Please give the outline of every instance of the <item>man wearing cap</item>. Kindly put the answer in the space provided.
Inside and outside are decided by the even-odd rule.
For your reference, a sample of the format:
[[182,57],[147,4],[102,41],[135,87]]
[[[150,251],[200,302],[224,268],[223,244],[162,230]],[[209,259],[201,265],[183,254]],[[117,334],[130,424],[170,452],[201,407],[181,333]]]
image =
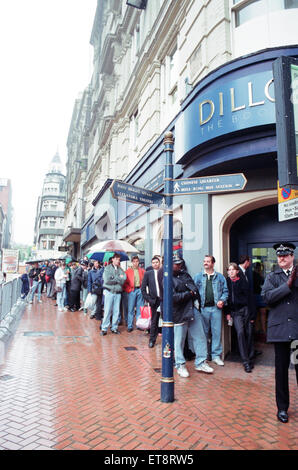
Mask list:
[[[275,270],[267,275],[263,286],[262,293],[265,301],[270,308],[268,316],[267,335],[267,342],[274,342],[275,356],[275,388],[277,408],[277,418],[283,423],[288,422],[289,392],[289,387],[288,372],[291,356],[293,360],[295,354],[291,355],[291,349],[297,348],[298,342],[298,273],[297,266],[294,266],[294,255],[295,245],[288,242],[280,242],[272,246],[276,251],[278,266]],[[295,363],[297,385],[298,383],[298,372],[297,355]]]

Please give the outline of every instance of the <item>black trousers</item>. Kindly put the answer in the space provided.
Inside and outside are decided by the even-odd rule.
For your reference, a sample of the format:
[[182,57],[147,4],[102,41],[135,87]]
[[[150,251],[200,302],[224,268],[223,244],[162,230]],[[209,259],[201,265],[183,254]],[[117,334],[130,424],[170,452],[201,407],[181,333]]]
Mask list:
[[160,316],[160,312],[158,311],[157,310],[158,307],[151,307],[152,316],[151,321],[150,333],[150,337],[149,341],[155,343],[159,331],[158,326]]
[[238,345],[239,351],[243,364],[248,364],[252,360],[254,355],[253,336],[253,325],[250,321],[249,312],[247,307],[244,307],[233,313],[234,326],[237,334]]
[[96,306],[95,317],[97,320],[101,320],[103,318],[102,311],[102,295],[97,295]]
[[71,289],[70,290],[70,298],[69,307],[73,309],[79,310],[80,308],[80,289],[79,291],[75,291]]
[[[289,407],[289,380],[288,373],[291,357],[296,364],[295,363],[297,386],[298,384],[298,352],[297,354],[298,346],[298,342],[293,341],[293,343],[289,342],[278,342],[274,343],[275,353],[275,385],[276,399],[277,407],[279,411],[287,411]],[[296,351],[297,352],[292,352],[291,345]]]

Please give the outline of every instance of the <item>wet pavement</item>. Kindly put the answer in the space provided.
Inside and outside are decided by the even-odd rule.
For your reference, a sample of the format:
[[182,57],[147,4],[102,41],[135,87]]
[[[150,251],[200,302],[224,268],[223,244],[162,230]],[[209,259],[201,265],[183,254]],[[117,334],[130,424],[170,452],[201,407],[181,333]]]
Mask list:
[[195,372],[193,360],[186,363],[191,377],[184,379],[175,374],[175,402],[163,404],[160,400],[161,355],[161,337],[153,349],[148,349],[148,336],[140,331],[127,332],[125,326],[120,326],[121,335],[108,334],[103,337],[99,335],[99,323],[80,312],[58,312],[55,302],[43,296],[43,304],[28,305],[7,351],[5,364],[0,367],[0,450],[155,450],[293,450],[298,448],[298,409],[297,388],[294,370],[290,370],[290,387],[291,401],[288,424],[281,424],[276,418],[274,383],[273,351],[270,345],[263,345],[263,355],[258,357],[253,372],[249,374],[245,373],[240,362],[226,359],[224,367],[214,365],[215,372],[211,375]]

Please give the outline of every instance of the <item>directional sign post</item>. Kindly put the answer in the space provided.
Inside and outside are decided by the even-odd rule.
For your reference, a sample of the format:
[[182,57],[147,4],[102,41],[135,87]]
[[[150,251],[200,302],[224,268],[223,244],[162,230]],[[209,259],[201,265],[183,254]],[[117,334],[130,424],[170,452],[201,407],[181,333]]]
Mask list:
[[173,168],[172,157],[174,149],[174,141],[172,132],[167,132],[164,139],[165,153],[166,158],[165,171],[160,173],[152,180],[148,184],[149,188],[159,188],[165,183],[164,194],[145,188],[137,187],[115,179],[110,188],[114,198],[124,200],[128,202],[149,206],[155,206],[164,211],[164,275],[163,280],[164,284],[163,307],[162,361],[161,396],[161,402],[174,402],[174,382],[173,371],[174,359],[173,355],[174,347],[173,299],[173,196],[177,196],[204,193],[216,193],[242,191],[246,185],[247,181],[243,173],[235,174],[208,176],[193,178],[173,179]]
[[174,382],[173,371],[174,339],[173,306],[173,198],[171,194],[173,190],[173,166],[172,162],[173,148],[174,141],[172,132],[167,132],[164,141],[166,158],[165,177],[166,209],[164,213],[164,250],[163,297],[163,316],[162,339],[162,366],[161,389],[161,401],[166,403],[174,401]]

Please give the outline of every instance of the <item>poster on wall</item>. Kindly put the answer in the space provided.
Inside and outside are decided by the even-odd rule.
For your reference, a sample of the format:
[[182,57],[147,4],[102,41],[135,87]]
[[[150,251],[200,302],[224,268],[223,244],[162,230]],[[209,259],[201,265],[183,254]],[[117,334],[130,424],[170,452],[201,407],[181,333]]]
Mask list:
[[9,273],[17,273],[18,271],[19,257],[19,250],[6,249],[2,249],[2,272]]

